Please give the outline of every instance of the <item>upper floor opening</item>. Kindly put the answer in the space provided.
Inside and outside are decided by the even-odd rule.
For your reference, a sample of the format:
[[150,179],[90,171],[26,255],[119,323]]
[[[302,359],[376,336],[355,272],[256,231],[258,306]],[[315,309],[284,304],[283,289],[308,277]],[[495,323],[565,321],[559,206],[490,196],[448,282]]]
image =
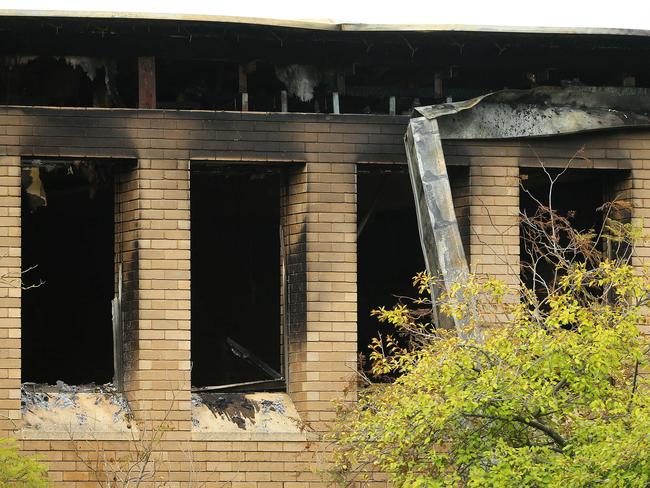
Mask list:
[[412,107],[465,99],[501,89],[525,89],[540,85],[560,86],[573,85],[623,87],[650,87],[650,69],[644,62],[645,38],[630,36],[534,34],[497,32],[325,31],[249,24],[131,19],[111,19],[0,17],[0,104],[278,112],[379,114],[410,114]]

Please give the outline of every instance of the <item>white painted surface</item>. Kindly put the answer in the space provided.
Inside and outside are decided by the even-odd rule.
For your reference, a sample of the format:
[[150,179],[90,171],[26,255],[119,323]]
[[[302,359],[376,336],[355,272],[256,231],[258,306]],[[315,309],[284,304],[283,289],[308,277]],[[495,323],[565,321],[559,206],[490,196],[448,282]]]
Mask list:
[[0,0],[0,10],[50,10],[74,12],[102,12],[126,16],[138,13],[143,17],[168,16],[172,18],[188,16],[228,16],[254,18],[317,21],[326,24],[353,23],[378,24],[425,24],[454,27],[465,26],[501,26],[504,30],[534,28],[549,28],[558,32],[568,28],[583,29],[597,28],[606,29],[627,29],[650,30],[650,2],[639,0],[620,0],[614,3],[609,0],[546,0],[542,2],[522,2],[518,0],[462,0],[458,1],[428,0],[412,0],[408,3],[383,0],[330,0],[326,2],[308,2],[293,0],[240,0],[236,2],[228,0],[123,0],[8,0]]

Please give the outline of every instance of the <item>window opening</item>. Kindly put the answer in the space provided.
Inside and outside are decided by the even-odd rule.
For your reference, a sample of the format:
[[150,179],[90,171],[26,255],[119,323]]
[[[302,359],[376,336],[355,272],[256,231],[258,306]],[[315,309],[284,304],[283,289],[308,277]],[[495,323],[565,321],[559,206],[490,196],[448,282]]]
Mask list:
[[192,326],[192,382],[195,391],[220,389],[237,390],[270,390],[285,389],[282,374],[280,292],[281,286],[280,199],[283,178],[280,172],[265,167],[203,164],[193,164],[191,179],[191,267],[192,293],[191,304]]
[[107,383],[113,379],[112,301],[114,290],[114,194],[112,165],[89,160],[79,161],[39,160],[23,161],[22,174],[22,267],[27,284],[43,281],[41,285],[25,291],[22,295],[22,379],[27,382],[54,384],[61,381],[68,384]]

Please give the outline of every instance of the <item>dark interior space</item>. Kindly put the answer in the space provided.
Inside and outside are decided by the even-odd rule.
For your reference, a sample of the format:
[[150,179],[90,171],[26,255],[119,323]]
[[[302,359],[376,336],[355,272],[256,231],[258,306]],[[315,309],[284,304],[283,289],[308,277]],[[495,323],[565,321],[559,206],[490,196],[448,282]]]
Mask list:
[[0,103],[18,105],[63,106],[112,107],[135,107],[137,100],[137,67],[135,59],[87,57],[83,56],[7,56],[0,61]]
[[283,179],[282,173],[268,168],[202,164],[192,166],[191,187],[191,230],[192,292],[191,303],[192,329],[191,334],[192,384],[197,387],[230,384],[274,379],[272,371],[280,372],[281,343],[280,290],[280,195]]
[[237,67],[234,63],[221,62],[214,60],[178,59],[158,58],[156,64],[157,107],[162,108],[220,110],[239,110]]
[[[528,169],[522,172],[522,189],[520,193],[520,213],[533,217],[540,203],[545,206],[549,206],[549,193],[551,197],[551,206],[561,217],[567,217],[575,229],[582,231],[593,229],[597,230],[602,226],[603,213],[597,210],[606,201],[613,197],[610,192],[613,187],[612,183],[620,176],[616,171],[579,169],[569,170],[563,173],[554,184],[552,193],[549,177],[542,169]],[[548,263],[543,263],[538,267],[538,271],[544,279],[549,279],[553,274],[553,267]],[[531,258],[522,235],[520,246],[520,258],[522,262],[531,263]],[[527,286],[532,286],[532,278],[529,271],[522,268],[522,279]],[[548,169],[549,173],[554,179],[562,170]]]
[[24,382],[55,384],[59,380],[69,384],[105,383],[112,380],[113,370],[112,308],[114,277],[114,238],[113,173],[110,167],[102,163],[84,162],[52,162],[34,161],[23,164],[22,219],[22,259],[25,285],[33,285],[42,281],[42,285],[23,291],[22,298],[22,377]]
[[412,276],[425,269],[420,241],[412,189],[407,168],[369,168],[359,167],[357,180],[358,204],[357,278],[358,282],[358,352],[367,356],[369,342],[380,333],[384,334],[391,329],[370,316],[371,310],[381,306],[393,307],[403,297],[416,297],[416,292],[412,285]]

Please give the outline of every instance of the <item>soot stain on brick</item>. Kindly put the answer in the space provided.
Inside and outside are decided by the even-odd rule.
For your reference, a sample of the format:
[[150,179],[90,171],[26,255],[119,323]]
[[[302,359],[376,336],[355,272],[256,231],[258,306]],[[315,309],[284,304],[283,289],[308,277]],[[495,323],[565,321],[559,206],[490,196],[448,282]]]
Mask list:
[[[57,136],[42,135],[43,130],[37,130],[20,138],[19,152],[24,156],[41,155],[78,157],[81,152],[84,157],[105,157],[109,146],[118,158],[138,158],[146,149],[144,141],[137,137],[137,130],[126,126],[126,120],[137,117],[137,112],[126,113],[103,110],[86,109],[83,116],[76,109],[53,107],[19,107],[19,113],[16,118],[20,125],[59,130]],[[102,137],[92,137],[94,128]],[[70,125],[70,120],[77,120],[77,125]],[[123,117],[123,122],[116,117]]]
[[299,342],[306,340],[307,296],[307,223],[302,223],[299,233],[298,241],[290,246],[288,254],[289,294],[290,334],[292,340]]
[[132,372],[135,371],[138,359],[139,327],[137,326],[139,319],[139,308],[138,304],[139,300],[138,290],[139,274],[139,267],[140,253],[137,239],[134,243],[134,248],[129,254],[127,262],[125,262],[123,289],[123,301],[122,306],[124,323],[123,326],[123,363],[124,379],[127,380]]

